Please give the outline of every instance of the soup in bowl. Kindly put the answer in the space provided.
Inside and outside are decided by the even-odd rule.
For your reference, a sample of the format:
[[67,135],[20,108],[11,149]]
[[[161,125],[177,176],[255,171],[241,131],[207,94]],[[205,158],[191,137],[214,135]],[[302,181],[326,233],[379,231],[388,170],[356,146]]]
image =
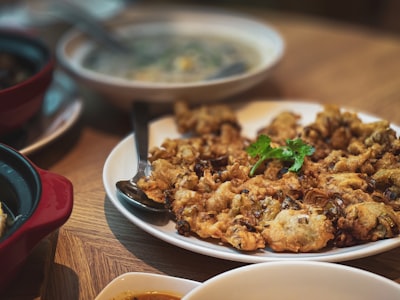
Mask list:
[[[60,40],[57,47],[57,55],[62,67],[78,81],[83,87],[92,89],[120,108],[129,109],[135,99],[160,103],[170,103],[179,99],[185,99],[189,102],[196,103],[225,99],[244,91],[259,83],[267,77],[280,60],[284,51],[284,41],[280,34],[271,26],[255,19],[240,14],[206,9],[153,8],[138,8],[120,21],[115,20],[108,25],[121,40],[125,41],[130,48],[128,53],[114,53],[102,48],[87,36],[76,30],[69,31]],[[229,68],[233,68],[233,72],[224,72]]]

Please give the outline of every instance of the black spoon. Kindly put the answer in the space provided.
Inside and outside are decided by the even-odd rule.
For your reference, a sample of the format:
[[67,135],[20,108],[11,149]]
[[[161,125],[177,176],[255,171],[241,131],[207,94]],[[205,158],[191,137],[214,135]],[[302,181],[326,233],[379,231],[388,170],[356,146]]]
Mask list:
[[147,175],[145,171],[150,169],[150,165],[147,158],[148,154],[148,104],[141,102],[133,102],[132,113],[131,119],[132,119],[135,143],[138,156],[138,170],[134,177],[128,180],[122,180],[117,182],[116,185],[118,193],[129,203],[140,209],[153,212],[167,212],[168,210],[165,204],[157,202],[147,197],[145,193],[137,186],[137,181],[141,178]]

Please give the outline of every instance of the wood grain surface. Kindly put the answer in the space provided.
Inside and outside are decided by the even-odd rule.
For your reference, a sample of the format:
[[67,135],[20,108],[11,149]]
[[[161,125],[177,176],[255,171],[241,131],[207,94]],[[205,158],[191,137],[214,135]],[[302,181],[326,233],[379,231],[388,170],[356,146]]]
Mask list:
[[[3,299],[27,299],[58,300],[93,299],[115,277],[125,272],[142,271],[170,275],[200,281],[244,264],[209,257],[187,251],[168,244],[146,233],[131,223],[118,212],[107,198],[103,187],[102,170],[106,158],[119,141],[131,131],[128,115],[114,108],[108,102],[83,89],[84,112],[78,123],[62,137],[29,158],[42,168],[61,174],[70,179],[74,186],[74,210],[68,222],[37,247],[14,284]],[[233,7],[270,24],[280,31],[286,42],[285,56],[265,81],[249,91],[236,97],[235,101],[247,101],[255,99],[311,100],[323,103],[333,103],[377,115],[400,125],[400,37],[387,33],[320,19],[260,11],[254,11],[241,7]],[[342,263],[377,273],[400,283],[400,248],[388,252]],[[166,113],[171,107],[164,107]]]

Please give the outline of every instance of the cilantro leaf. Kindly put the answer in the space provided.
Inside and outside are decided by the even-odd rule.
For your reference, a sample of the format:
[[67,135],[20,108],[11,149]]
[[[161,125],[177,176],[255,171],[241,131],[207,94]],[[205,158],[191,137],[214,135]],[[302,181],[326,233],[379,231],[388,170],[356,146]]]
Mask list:
[[299,139],[292,140],[288,139],[286,142],[287,147],[292,151],[292,159],[294,162],[290,168],[289,167],[289,171],[298,172],[301,168],[304,162],[304,157],[312,155],[315,151],[315,149],[311,146],[308,145],[298,138]]
[[313,154],[315,150],[312,146],[308,145],[298,138],[293,140],[286,140],[286,146],[282,146],[273,148],[271,145],[271,138],[265,135],[260,135],[254,143],[250,144],[246,150],[248,154],[252,157],[258,157],[257,162],[253,166],[250,171],[250,176],[254,176],[255,173],[258,168],[265,160],[270,159],[278,159],[284,161],[289,161],[294,162],[289,169],[289,171],[298,172],[301,168],[304,162],[305,157]]
[[265,135],[260,135],[255,143],[250,144],[246,151],[247,151],[250,156],[255,157],[261,153],[265,153],[269,152],[272,148],[270,144],[271,140],[270,137],[269,137]]

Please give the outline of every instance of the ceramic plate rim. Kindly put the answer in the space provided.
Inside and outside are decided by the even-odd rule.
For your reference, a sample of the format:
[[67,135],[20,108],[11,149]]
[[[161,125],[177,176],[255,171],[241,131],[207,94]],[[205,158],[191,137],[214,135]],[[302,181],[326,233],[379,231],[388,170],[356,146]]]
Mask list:
[[23,147],[23,148],[19,150],[20,153],[26,155],[31,154],[37,151],[50,143],[58,138],[67,131],[76,123],[80,116],[82,111],[83,106],[82,102],[80,98],[73,98],[68,106],[64,109],[63,114],[67,114],[61,118],[56,119],[59,123],[61,119],[61,125],[57,126],[56,122],[50,125],[56,126],[55,130],[42,136],[38,139],[32,143]]
[[[132,134],[130,134],[117,144],[112,150],[106,160],[103,169],[103,183],[108,198],[119,212],[135,225],[150,234],[168,243],[193,252],[222,259],[247,263],[255,263],[282,260],[288,261],[293,260],[307,260],[337,262],[360,258],[370,256],[390,250],[400,246],[400,236],[393,238],[356,246],[336,249],[315,253],[277,253],[266,251],[262,251],[258,253],[242,253],[227,246],[222,246],[217,243],[211,243],[206,241],[202,241],[193,237],[188,238],[180,236],[175,231],[168,229],[168,225],[157,226],[148,222],[148,217],[140,212],[133,209],[127,204],[123,203],[116,195],[115,182],[121,179],[130,178],[133,174],[136,167],[134,144]],[[257,112],[266,117],[261,108],[271,110],[276,110],[267,115],[270,119],[279,111],[287,109],[295,109],[296,113],[300,110],[312,111],[313,114],[322,109],[322,105],[311,101],[296,101],[292,100],[282,101],[253,101],[243,104],[229,104],[238,106],[239,121],[249,111]],[[171,116],[167,116],[154,121],[150,125],[150,146],[153,142],[155,127],[162,125],[164,127],[173,124],[173,120]],[[127,161],[124,159],[122,166],[125,166],[125,173],[114,163],[118,161],[118,156],[122,155],[128,150],[129,154],[126,158],[132,157],[132,161]],[[374,121],[379,119],[378,117],[357,111],[360,117],[365,121]],[[252,132],[261,127],[256,115],[254,123],[244,129],[244,133],[250,128]],[[392,125],[399,135],[400,127]],[[172,133],[171,138],[178,137],[179,133]],[[313,115],[303,116],[305,118],[313,119]],[[132,168],[126,167],[132,163]],[[266,124],[266,118],[262,124]],[[172,227],[172,221],[168,224]],[[305,124],[310,121],[304,120]],[[118,174],[115,179],[114,174]],[[239,115],[242,111],[243,116]]]
[[15,133],[9,135],[2,138],[2,142],[8,144],[24,155],[29,155],[36,152],[57,139],[71,128],[79,119],[83,111],[84,102],[77,92],[77,87],[74,81],[61,71],[57,69],[53,75],[53,79],[44,96],[43,102],[39,111],[19,130]]

